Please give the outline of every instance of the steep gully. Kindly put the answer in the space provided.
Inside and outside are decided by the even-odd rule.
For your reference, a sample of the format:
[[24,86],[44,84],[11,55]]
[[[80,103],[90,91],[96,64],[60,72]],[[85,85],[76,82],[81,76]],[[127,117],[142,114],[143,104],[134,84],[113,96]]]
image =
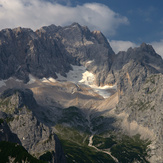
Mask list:
[[112,157],[113,160],[117,163],[119,163],[118,159],[111,155],[112,154],[108,151],[103,150],[99,149],[93,145],[93,139],[95,132],[93,131],[92,130],[90,119],[90,116],[87,117],[87,118],[90,130],[91,134],[90,138],[89,136],[89,141],[88,146],[93,148],[100,152],[106,153],[107,154]]

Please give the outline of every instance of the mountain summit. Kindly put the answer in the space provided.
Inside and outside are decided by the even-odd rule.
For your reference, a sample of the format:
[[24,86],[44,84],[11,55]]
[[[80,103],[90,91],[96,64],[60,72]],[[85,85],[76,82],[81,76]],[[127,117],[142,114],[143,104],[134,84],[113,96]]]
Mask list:
[[[69,26],[64,27],[52,25],[43,27],[35,31],[25,28],[5,29],[0,32],[0,140],[16,143],[23,147],[22,151],[26,150],[23,162],[29,162],[29,157],[39,162],[57,163],[62,162],[98,162],[151,162],[162,163],[163,159],[163,123],[162,119],[163,111],[163,60],[155,51],[152,46],[145,43],[136,48],[129,48],[126,52],[122,51],[117,54],[115,54],[104,35],[99,31],[90,31],[86,26],[82,26],[77,23],[74,23]],[[12,156],[11,152],[2,159],[9,161],[20,159],[17,154]],[[13,149],[17,147],[15,144],[5,144]],[[0,143],[1,150],[6,142]],[[0,150],[2,157],[4,151]]]
[[43,27],[35,32],[29,29],[19,28],[2,30],[0,33],[0,54],[1,52],[0,61],[1,65],[0,70],[1,71],[0,76],[1,79],[6,79],[10,77],[16,77],[21,80],[25,82],[29,82],[29,73],[39,78],[50,77],[57,78],[56,72],[61,74],[61,75],[65,76],[68,71],[72,69],[71,65],[84,65],[90,60],[94,61],[94,65],[89,66],[89,70],[94,73],[96,73],[97,79],[98,84],[102,83],[111,66],[114,54],[109,44],[106,39],[101,32],[91,32],[87,27],[83,27],[76,23],[73,23],[72,25],[65,27],[57,27],[54,25],[47,27]]

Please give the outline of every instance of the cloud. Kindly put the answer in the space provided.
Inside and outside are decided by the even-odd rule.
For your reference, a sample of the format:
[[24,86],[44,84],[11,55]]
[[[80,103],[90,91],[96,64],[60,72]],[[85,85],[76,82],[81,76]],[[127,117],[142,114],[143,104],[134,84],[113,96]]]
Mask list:
[[107,36],[116,34],[117,28],[121,25],[128,25],[129,23],[127,18],[113,11],[105,5],[98,3],[87,3],[82,5],[78,5],[74,7],[69,6],[65,6],[55,2],[51,2],[40,0],[0,0],[0,29],[7,28],[13,28],[19,26],[33,28],[31,29],[35,30],[41,27],[41,26],[53,24],[63,26],[68,25],[74,22],[78,22],[82,25],[86,25],[92,30],[100,30]]
[[152,45],[156,52],[157,53],[162,56],[163,59],[163,40],[158,41],[160,42],[155,42],[157,41],[149,43]]
[[109,41],[109,42],[114,52],[117,53],[120,51],[127,51],[128,48],[132,47],[133,48],[138,46],[138,45],[130,41],[115,40],[113,40]]

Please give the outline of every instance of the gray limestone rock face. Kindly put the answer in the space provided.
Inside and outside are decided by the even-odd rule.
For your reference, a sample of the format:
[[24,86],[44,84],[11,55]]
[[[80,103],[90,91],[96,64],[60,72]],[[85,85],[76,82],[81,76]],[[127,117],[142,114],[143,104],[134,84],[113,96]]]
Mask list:
[[[150,161],[160,163],[163,159],[163,117],[163,61],[161,57],[155,52],[151,45],[143,43],[140,47],[134,48],[130,48],[125,52],[119,52],[116,56],[114,53],[107,40],[100,31],[95,31],[91,32],[87,27],[82,26],[74,22],[71,26],[62,27],[53,25],[41,28],[35,32],[29,29],[19,28],[12,29],[7,29],[0,31],[0,80],[15,77],[25,82],[29,82],[29,73],[38,78],[49,77],[57,78],[57,73],[66,77],[66,73],[72,69],[72,65],[84,66],[96,76],[96,85],[116,84],[119,98],[119,102],[116,108],[116,113],[119,114],[124,112],[128,114],[127,121],[130,123],[135,122],[139,126],[143,126],[153,132],[152,141],[153,145],[151,153],[152,157]],[[26,89],[20,90],[10,89],[1,94],[0,99],[0,116],[1,122],[0,127],[0,131],[4,130],[4,134],[0,132],[1,140],[17,142],[22,145],[32,154],[39,158],[48,151],[52,154],[52,162],[66,162],[59,140],[53,131],[48,127],[39,121],[36,114],[40,108],[35,100],[31,91]],[[140,133],[144,135],[146,131]],[[132,134],[136,134],[136,130]]]
[[36,33],[29,29],[19,28],[17,28],[12,30],[10,29],[6,29],[1,31],[0,34],[0,64],[1,62],[0,71],[1,69],[0,78],[2,79],[6,79],[10,77],[14,76],[26,82],[29,80],[28,75],[31,74],[40,78],[52,76],[51,77],[57,78],[56,77],[55,71],[64,75],[71,67],[67,60],[66,56],[64,56],[61,52],[54,39],[52,39],[48,38],[45,33],[45,35],[38,36]]
[[[92,63],[88,65],[87,64],[87,69],[96,75],[96,84],[99,85],[103,85],[104,82],[109,71],[110,70],[113,59],[114,53],[107,40],[103,34],[99,31],[95,31],[91,32],[87,27],[81,26],[77,23],[74,23],[71,25],[63,28],[54,26],[50,26],[50,28],[42,28],[36,32],[40,35],[43,33],[47,33],[48,36],[51,37],[56,40],[57,43],[63,53],[68,57],[71,64],[82,65],[86,66],[86,65],[88,61],[92,61]],[[55,31],[54,33],[52,32]]]
[[[143,126],[150,130],[152,134],[152,136],[149,135],[149,139],[152,139],[151,162],[154,162],[161,163],[163,159],[163,143],[162,145],[163,139],[163,107],[163,75],[161,74],[152,74],[145,78],[145,81],[140,84],[138,83],[141,81],[138,81],[131,86],[130,83],[129,79],[126,75],[125,78],[125,83],[123,83],[123,89],[119,92],[120,94],[119,104],[117,106],[117,110],[116,110],[118,114],[125,112],[129,115],[128,120],[129,123],[136,122],[139,126]],[[145,130],[141,132],[142,136],[147,134]],[[140,133],[139,131],[134,130],[135,134]],[[133,83],[133,82],[130,77],[131,82]]]
[[[119,75],[121,75],[121,73],[126,65],[128,65],[128,70],[126,70],[127,72],[130,68],[131,65],[131,69],[136,69],[134,70],[138,72],[137,73],[132,75],[138,76],[138,75],[140,68],[135,65],[140,65],[143,69],[144,67],[144,71],[149,74],[152,73],[162,73],[163,71],[163,61],[161,57],[161,56],[156,53],[151,45],[148,45],[144,43],[139,47],[135,48],[129,48],[126,52],[124,51],[120,52],[116,55],[115,55],[111,68],[110,72],[109,72],[105,82],[109,82],[112,83],[117,81],[118,79],[119,81]],[[132,64],[133,62],[133,66]],[[139,70],[136,70],[137,69]]]
[[[116,65],[115,63],[112,64],[116,67],[112,67],[114,70],[114,75],[117,83],[119,95],[119,102],[116,110],[117,114],[124,112],[129,115],[127,121],[130,123],[136,123],[140,126],[143,126],[150,130],[153,135],[148,137],[151,139],[153,144],[152,145],[151,157],[150,161],[153,162],[161,163],[163,159],[163,136],[162,138],[163,124],[162,118],[163,112],[163,80],[162,69],[163,63],[162,65],[162,60],[153,50],[150,46],[142,44],[140,48],[133,49],[133,50],[129,49],[127,52],[122,52],[125,54],[118,54],[123,55],[119,61],[121,63]],[[129,133],[132,134],[141,134],[138,126],[134,131],[131,126]],[[128,52],[128,56],[133,55],[129,61],[126,56]],[[142,136],[147,134],[146,131],[141,131]],[[133,53],[134,50],[137,53]],[[135,58],[137,54],[138,58]],[[143,55],[140,58],[139,55]]]
[[[133,49],[129,48],[126,52],[119,52],[114,58],[111,68],[104,83],[117,84],[117,89],[119,96],[119,102],[116,108],[116,113],[118,114],[125,113],[129,115],[127,119],[128,123],[124,128],[125,132],[127,132],[131,135],[137,134],[141,134],[143,138],[143,136],[147,137],[152,140],[151,150],[151,156],[150,161],[153,162],[161,163],[163,159],[163,136],[162,138],[163,132],[163,123],[162,119],[163,113],[163,80],[162,82],[163,76],[163,61],[161,57],[155,52],[151,45],[148,45],[144,43],[139,47]],[[151,135],[147,136],[148,131],[140,131],[141,126],[146,127],[147,130],[150,130]],[[130,123],[130,128],[125,127]]]
[[51,154],[51,160],[50,162],[60,163],[61,162],[66,162],[66,160],[60,143],[59,140],[55,134],[51,129],[40,122],[38,121],[34,115],[32,110],[36,109],[38,106],[35,100],[31,91],[26,89],[27,90],[20,90],[10,89],[8,90],[7,90],[1,95],[0,100],[0,109],[1,111],[0,116],[2,123],[1,121],[0,128],[0,140],[10,141],[13,142],[18,143],[24,147],[29,153],[38,158],[42,158],[40,157],[48,152],[52,153]]
[[6,79],[13,76],[17,77],[25,82],[29,82],[29,73],[39,78],[50,77],[57,78],[56,72],[60,74],[65,77],[67,72],[72,69],[71,64],[76,65],[85,65],[89,60],[94,62],[87,69],[97,75],[96,82],[98,85],[103,84],[108,72],[109,72],[113,59],[114,53],[109,44],[107,40],[101,32],[97,31],[92,32],[86,27],[81,26],[75,23],[66,27],[59,27],[52,25],[47,27],[43,27],[35,32],[31,31],[33,30],[23,28],[7,29],[0,31],[0,79]]

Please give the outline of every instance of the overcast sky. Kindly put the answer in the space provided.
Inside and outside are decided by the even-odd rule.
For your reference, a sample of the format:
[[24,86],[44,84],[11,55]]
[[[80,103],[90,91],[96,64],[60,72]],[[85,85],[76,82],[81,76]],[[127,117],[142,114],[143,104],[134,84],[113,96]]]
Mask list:
[[156,51],[158,53],[163,56],[163,13],[162,8],[163,4],[163,0],[117,0],[81,0],[83,1],[75,0],[0,0],[0,29],[7,28],[14,28],[19,26],[23,27],[32,28],[34,31],[42,26],[54,24],[63,26],[72,24],[73,22],[77,22],[82,25],[88,26],[92,30],[98,30],[102,31],[109,41],[113,49],[116,53],[121,50],[127,50],[130,46],[134,47],[139,45],[143,42],[147,43],[152,44]]

